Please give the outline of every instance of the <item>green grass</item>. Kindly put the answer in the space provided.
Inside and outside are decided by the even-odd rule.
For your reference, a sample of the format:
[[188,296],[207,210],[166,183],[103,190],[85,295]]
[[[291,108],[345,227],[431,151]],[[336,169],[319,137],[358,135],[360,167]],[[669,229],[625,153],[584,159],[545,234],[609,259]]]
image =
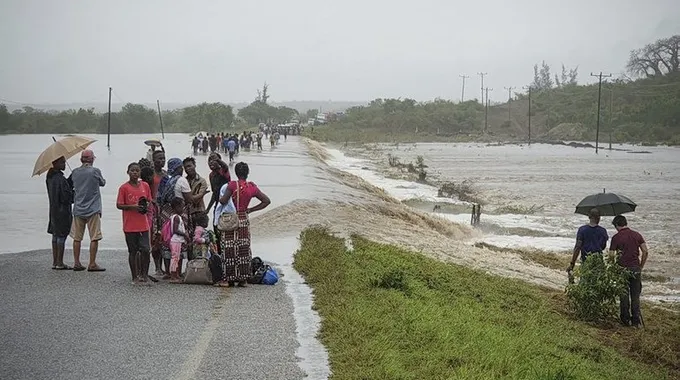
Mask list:
[[353,250],[348,250],[343,239],[329,235],[324,229],[313,228],[302,231],[300,248],[295,257],[294,265],[313,289],[315,308],[322,318],[320,338],[329,351],[332,379],[659,379],[680,376],[678,359],[680,319],[673,313],[661,311],[645,314],[646,324],[660,327],[641,330],[618,328],[604,329],[575,321],[564,313],[564,295],[518,281],[489,275],[463,267],[445,263],[391,246],[378,244],[356,236],[352,238]]

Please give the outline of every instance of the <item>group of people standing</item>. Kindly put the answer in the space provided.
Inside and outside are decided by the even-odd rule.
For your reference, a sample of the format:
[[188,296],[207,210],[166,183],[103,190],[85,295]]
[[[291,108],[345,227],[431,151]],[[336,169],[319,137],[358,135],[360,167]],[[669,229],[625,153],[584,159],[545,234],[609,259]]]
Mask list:
[[234,155],[237,154],[240,148],[248,150],[257,146],[258,151],[262,151],[262,146],[263,132],[257,133],[246,131],[241,134],[236,134],[214,133],[204,137],[202,139],[197,136],[193,137],[191,145],[195,156],[199,151],[204,154],[218,152],[229,153],[230,160],[234,160]]
[[[620,322],[627,326],[638,326],[642,323],[640,308],[640,297],[642,288],[641,273],[646,263],[648,256],[648,249],[645,240],[640,233],[629,228],[627,219],[622,215],[618,215],[611,221],[617,232],[612,238],[609,251],[619,254],[618,263],[630,272],[625,294],[620,297]],[[589,223],[580,227],[577,232],[576,242],[568,272],[572,271],[579,256],[584,263],[588,256],[597,253],[602,254],[605,250],[609,237],[606,229],[599,225],[601,217],[601,213],[596,207],[589,211]]]
[[[230,167],[216,151],[208,156],[210,172],[207,181],[197,171],[194,157],[168,159],[167,163],[164,149],[155,149],[150,160],[144,158],[127,166],[128,181],[120,185],[115,206],[122,211],[123,230],[128,251],[128,260],[133,284],[140,285],[158,281],[159,277],[174,283],[182,282],[182,261],[219,254],[222,268],[218,286],[245,286],[251,274],[251,244],[249,214],[266,208],[271,200],[252,182],[248,181],[249,166],[241,161],[234,166],[235,181],[231,179]],[[101,209],[101,197],[100,188],[106,184],[100,170],[93,166],[95,156],[91,150],[84,150],[81,156],[82,167],[74,169],[68,180],[64,175],[66,160],[62,157],[54,161],[46,179],[50,208],[50,218],[48,233],[52,234],[53,269],[104,271],[96,262],[98,242],[102,239],[100,223]],[[237,213],[239,226],[233,231],[220,231],[217,227],[221,213]],[[86,226],[90,236],[90,258],[87,268],[80,263],[80,246]],[[74,242],[74,268],[63,263],[65,240],[70,234]],[[163,240],[161,231],[169,220],[172,236],[169,242]],[[155,267],[155,275],[149,275],[151,257]],[[214,225],[211,232],[208,228],[211,212]],[[258,199],[260,203],[250,208],[252,198]],[[205,196],[212,192],[209,203],[205,206]]]

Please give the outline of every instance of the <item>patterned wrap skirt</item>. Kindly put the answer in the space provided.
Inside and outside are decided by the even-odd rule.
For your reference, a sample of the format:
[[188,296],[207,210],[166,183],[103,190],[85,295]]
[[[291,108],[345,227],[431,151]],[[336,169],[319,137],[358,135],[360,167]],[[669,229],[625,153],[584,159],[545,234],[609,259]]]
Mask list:
[[220,232],[221,246],[220,245],[223,261],[223,281],[230,282],[235,282],[246,281],[252,276],[251,267],[251,261],[252,257],[250,228],[248,214],[244,212],[238,212],[239,220],[239,224],[236,230],[228,232]]

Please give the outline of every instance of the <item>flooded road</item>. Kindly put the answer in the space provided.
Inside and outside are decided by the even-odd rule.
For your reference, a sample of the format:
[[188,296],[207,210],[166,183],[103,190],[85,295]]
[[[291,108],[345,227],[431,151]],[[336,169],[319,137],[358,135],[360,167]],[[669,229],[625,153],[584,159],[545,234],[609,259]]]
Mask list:
[[[45,176],[30,177],[37,155],[53,141],[50,135],[9,135],[0,137],[0,158],[4,164],[0,170],[4,178],[11,179],[11,185],[0,188],[0,201],[4,209],[0,219],[0,226],[4,243],[0,249],[0,253],[6,253],[48,248],[50,241],[47,233],[48,200],[46,194]],[[264,213],[297,199],[342,200],[348,197],[341,187],[329,180],[327,175],[309,156],[296,138],[292,137],[274,149],[268,147],[261,151],[241,152],[236,160],[247,162],[251,168],[249,180],[253,181],[271,197],[272,204]],[[146,156],[147,147],[142,142],[147,139],[161,136],[149,135],[112,135],[110,151],[106,147],[106,135],[87,135],[99,140],[90,146],[97,156],[95,166],[100,168],[107,183],[102,189],[102,229],[104,237],[100,244],[101,249],[125,249],[121,212],[116,209],[115,202],[119,186],[127,181],[126,167],[130,163]],[[190,136],[182,134],[167,134],[163,141],[167,159],[174,157],[184,158],[191,155]],[[196,159],[198,174],[207,179],[209,172],[206,156],[198,155]],[[69,164],[74,168],[80,165],[79,155],[69,160]],[[71,171],[67,168],[65,176]]]
[[[672,278],[666,283],[646,284],[644,296],[674,300],[680,296],[678,242],[675,234],[680,208],[680,150],[671,148],[644,148],[652,154],[601,151],[595,159],[592,150],[547,145],[490,147],[479,144],[452,144],[372,145],[345,152],[304,139],[290,137],[275,148],[240,153],[236,161],[246,161],[251,167],[250,177],[273,201],[269,208],[252,216],[253,254],[276,264],[285,275],[288,292],[294,302],[300,337],[315,335],[305,328],[316,316],[311,312],[309,290],[291,265],[300,230],[312,224],[324,226],[339,236],[361,235],[376,241],[399,245],[442,260],[557,289],[566,286],[566,273],[524,259],[515,253],[498,251],[472,246],[480,241],[503,247],[532,247],[551,252],[563,252],[573,247],[573,233],[585,218],[573,214],[573,207],[583,196],[603,190],[621,192],[639,203],[638,211],[630,216],[631,225],[648,238],[651,251],[649,262],[650,270]],[[13,184],[0,190],[0,200],[7,211],[0,216],[0,225],[5,243],[0,249],[2,253],[49,248],[50,239],[46,233],[47,203],[44,176],[31,178],[30,174],[36,157],[51,141],[51,135],[0,136],[0,155],[5,163],[1,171]],[[124,248],[120,211],[114,209],[118,186],[127,180],[125,169],[128,163],[145,156],[144,139],[160,136],[142,135],[112,135],[111,150],[107,150],[105,136],[98,135],[99,140],[92,147],[98,157],[95,165],[100,168],[108,183],[103,190],[102,249]],[[388,152],[407,162],[422,154],[428,167],[428,180],[460,182],[471,178],[478,195],[487,202],[482,217],[482,228],[470,228],[468,205],[455,199],[438,197],[436,187],[394,177],[387,164]],[[189,135],[170,134],[163,140],[168,158],[190,156]],[[301,345],[300,352],[324,352],[316,340],[312,339]],[[206,156],[197,156],[198,172],[205,177],[208,173]],[[451,210],[441,213],[432,213],[433,204],[446,204]],[[323,372],[323,366],[311,360],[307,367]],[[609,218],[603,219],[603,224],[613,236]],[[530,214],[511,210],[534,207]],[[76,157],[70,160],[72,166],[79,165]],[[621,168],[625,168],[627,177],[621,178]]]

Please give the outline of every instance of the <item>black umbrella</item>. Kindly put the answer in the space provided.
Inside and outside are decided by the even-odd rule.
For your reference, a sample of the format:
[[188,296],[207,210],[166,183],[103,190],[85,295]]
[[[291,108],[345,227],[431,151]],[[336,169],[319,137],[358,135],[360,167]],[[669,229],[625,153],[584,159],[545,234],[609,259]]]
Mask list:
[[637,205],[627,197],[613,193],[608,193],[604,192],[598,194],[590,195],[584,198],[576,207],[575,213],[585,215],[587,215],[591,209],[596,208],[600,211],[601,216],[614,216],[635,211]]

